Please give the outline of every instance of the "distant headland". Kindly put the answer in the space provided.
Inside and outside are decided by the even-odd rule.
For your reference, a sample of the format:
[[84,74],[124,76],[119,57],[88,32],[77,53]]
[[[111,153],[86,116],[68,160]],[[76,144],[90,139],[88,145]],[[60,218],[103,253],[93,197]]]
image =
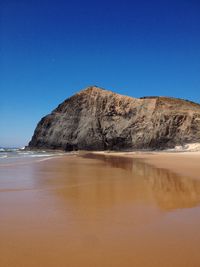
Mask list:
[[173,148],[173,147],[190,143],[200,142],[200,105],[190,101],[175,98],[154,96],[137,98],[125,96],[94,86],[90,86],[67,99],[48,115],[41,119],[36,128],[33,136],[28,146],[31,149],[60,149],[68,151],[79,150],[121,150],[162,149]]

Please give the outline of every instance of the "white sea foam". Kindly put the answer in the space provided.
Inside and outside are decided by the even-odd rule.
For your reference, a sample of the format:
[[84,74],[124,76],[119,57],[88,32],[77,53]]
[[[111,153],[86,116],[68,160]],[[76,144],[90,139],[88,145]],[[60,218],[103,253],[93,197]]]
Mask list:
[[0,152],[15,152],[19,150],[18,148],[7,148],[1,147],[0,150]]
[[61,154],[55,154],[57,155],[53,154],[36,154],[34,155],[29,155],[29,157],[52,157],[60,155]]
[[0,159],[3,159],[9,157],[6,155],[0,155]]
[[30,151],[26,152],[20,152],[19,150],[18,154],[21,155],[31,155],[35,153]]
[[43,158],[37,161],[40,162],[46,161],[52,159],[59,158],[59,156],[53,156],[55,157],[51,157]]
[[6,162],[4,161],[10,160],[8,159],[15,160],[29,158],[51,158],[63,155],[65,154],[64,152],[62,153],[55,152],[37,151],[28,151],[16,148],[0,148],[0,160]]

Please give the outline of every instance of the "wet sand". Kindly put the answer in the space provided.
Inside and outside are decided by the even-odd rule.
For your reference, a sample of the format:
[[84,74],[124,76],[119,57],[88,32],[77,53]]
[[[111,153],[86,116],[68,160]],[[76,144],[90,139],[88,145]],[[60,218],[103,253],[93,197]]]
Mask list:
[[200,179],[200,152],[176,152],[172,153],[168,152],[92,152],[96,155],[106,155],[118,157],[123,157],[135,159],[139,159],[146,162],[147,163],[161,169],[166,169],[183,176]]
[[137,158],[142,158],[148,163],[155,166],[155,167],[164,168],[172,171],[178,174],[189,177],[193,178],[197,178],[200,179],[200,152],[185,152],[181,153],[159,153],[147,154],[143,156],[141,155]]
[[[80,267],[134,267],[159,267],[187,267],[200,267],[200,233],[199,229],[200,221],[200,181],[197,174],[188,175],[174,167],[170,171],[166,166],[166,160],[170,166],[170,159],[154,155],[152,160],[142,155],[137,156],[146,160],[144,161],[135,157],[124,157],[104,155],[88,155],[80,156],[65,156],[61,158],[35,162],[26,162],[22,164],[12,164],[0,167],[0,266],[5,267]],[[182,167],[189,161],[182,161]],[[149,165],[145,161],[150,162],[155,165]],[[157,168],[157,163],[162,168]]]

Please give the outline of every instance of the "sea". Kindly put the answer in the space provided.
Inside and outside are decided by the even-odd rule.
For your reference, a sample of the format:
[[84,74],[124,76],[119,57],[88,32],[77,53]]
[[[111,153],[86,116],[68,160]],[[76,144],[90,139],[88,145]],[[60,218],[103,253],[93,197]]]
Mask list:
[[30,151],[25,149],[25,147],[21,148],[11,147],[13,148],[4,147],[0,147],[0,164],[8,163],[18,161],[16,162],[29,161],[37,160],[42,161],[46,159],[52,158],[60,156],[67,154],[67,153],[64,152],[39,150],[36,151],[32,150]]

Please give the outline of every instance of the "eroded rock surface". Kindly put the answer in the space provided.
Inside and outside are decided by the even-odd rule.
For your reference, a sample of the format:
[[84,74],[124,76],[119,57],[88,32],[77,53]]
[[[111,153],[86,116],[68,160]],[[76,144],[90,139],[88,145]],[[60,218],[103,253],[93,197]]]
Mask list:
[[29,148],[42,148],[72,150],[122,150],[145,149],[158,149],[171,148],[177,145],[181,145],[188,143],[200,142],[200,105],[195,103],[179,99],[163,97],[145,97],[140,99],[124,96],[93,86],[76,94],[62,103],[50,114],[41,119],[36,128],[33,137],[29,144]]

